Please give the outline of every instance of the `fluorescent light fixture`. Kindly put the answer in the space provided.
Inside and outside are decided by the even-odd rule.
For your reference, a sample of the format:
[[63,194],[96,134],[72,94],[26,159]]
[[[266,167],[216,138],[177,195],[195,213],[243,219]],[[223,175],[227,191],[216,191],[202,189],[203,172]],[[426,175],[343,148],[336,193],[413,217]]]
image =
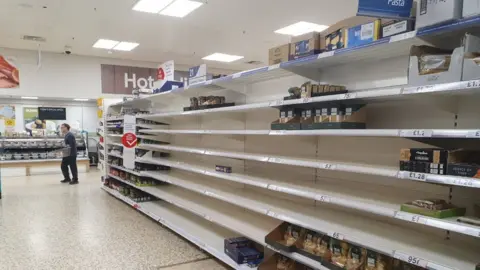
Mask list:
[[202,59],[206,60],[224,62],[231,62],[236,61],[245,57],[241,56],[231,55],[220,53],[215,53],[213,54],[212,54],[203,58]]
[[175,0],[141,0],[137,2],[137,3],[132,9],[136,11],[151,13],[158,13],[174,1]]
[[203,5],[203,3],[195,1],[187,0],[177,0],[171,4],[160,12],[161,15],[171,16],[176,17],[180,17],[180,18],[184,17],[196,9]]
[[99,39],[93,46],[94,48],[111,49],[117,45],[118,43],[119,45],[119,41],[110,40],[104,39]]
[[305,34],[312,32],[321,32],[328,28],[328,26],[324,25],[320,25],[312,23],[302,21],[297,23],[296,23],[280,29],[273,32],[280,34],[295,36],[297,36]]
[[32,97],[24,96],[26,97],[21,97],[21,99],[36,100],[39,98],[37,97]]
[[113,48],[113,50],[126,51],[130,51],[137,47],[139,45],[138,43],[126,42],[121,42]]
[[75,97],[74,101],[87,101],[90,99],[76,98]]

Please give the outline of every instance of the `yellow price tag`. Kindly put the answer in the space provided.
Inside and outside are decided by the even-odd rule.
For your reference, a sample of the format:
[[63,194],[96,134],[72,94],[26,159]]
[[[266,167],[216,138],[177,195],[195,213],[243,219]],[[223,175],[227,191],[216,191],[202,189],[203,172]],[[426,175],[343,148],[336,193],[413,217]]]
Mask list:
[[5,119],[5,126],[8,127],[14,127],[15,125],[15,119]]

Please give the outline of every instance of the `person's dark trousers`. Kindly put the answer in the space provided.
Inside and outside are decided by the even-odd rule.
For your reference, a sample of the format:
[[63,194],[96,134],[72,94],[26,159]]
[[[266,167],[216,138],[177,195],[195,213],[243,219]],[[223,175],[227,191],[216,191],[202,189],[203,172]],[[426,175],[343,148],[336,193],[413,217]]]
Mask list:
[[[61,167],[62,173],[64,177],[65,180],[69,180],[78,181],[78,173],[76,161],[76,156],[71,156],[67,157],[64,157],[62,160]],[[69,166],[72,174],[72,178],[70,178],[68,168]]]

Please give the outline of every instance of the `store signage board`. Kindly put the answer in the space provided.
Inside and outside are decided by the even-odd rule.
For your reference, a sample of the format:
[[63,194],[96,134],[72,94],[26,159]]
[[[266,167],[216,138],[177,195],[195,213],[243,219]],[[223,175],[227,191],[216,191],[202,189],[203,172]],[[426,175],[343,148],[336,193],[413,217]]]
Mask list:
[[193,67],[189,69],[189,79],[188,84],[191,85],[204,82],[207,80],[207,68],[206,64],[201,64],[203,65]]
[[153,88],[153,83],[156,79],[157,73],[157,69],[153,68],[134,67],[102,64],[101,69],[102,93],[114,94],[131,95],[133,90],[144,89],[149,89]]
[[174,61],[172,60],[170,61],[168,61],[158,66],[156,80],[162,80],[173,81],[174,79]]
[[135,170],[135,148],[137,139],[135,135],[136,131],[136,120],[135,116],[131,115],[124,115],[124,130],[122,140],[123,145],[124,143],[123,152],[123,166],[128,169]]
[[413,4],[413,0],[359,0],[357,16],[365,16],[385,18],[408,18],[411,16],[411,12]]

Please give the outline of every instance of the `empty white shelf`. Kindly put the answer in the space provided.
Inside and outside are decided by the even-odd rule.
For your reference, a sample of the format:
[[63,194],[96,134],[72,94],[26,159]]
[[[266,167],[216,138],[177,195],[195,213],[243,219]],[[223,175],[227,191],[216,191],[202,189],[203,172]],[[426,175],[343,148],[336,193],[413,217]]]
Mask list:
[[128,173],[139,176],[142,174],[140,172],[128,169],[122,166],[115,165],[109,164],[107,164],[111,167],[116,169],[121,170]]
[[238,235],[221,227],[213,225],[211,223],[182,210],[177,208],[171,204],[163,202],[148,202],[136,203],[130,199],[122,195],[118,192],[107,187],[103,187],[104,190],[152,218],[201,248],[235,269],[253,269],[246,266],[237,264],[224,253],[224,238],[237,237]]
[[119,158],[123,159],[123,156],[119,155],[120,154],[111,153],[107,153],[107,155]]
[[150,150],[163,150],[183,152],[204,155],[216,156],[237,159],[241,159],[264,162],[271,163],[314,168],[326,170],[374,175],[432,183],[480,188],[480,180],[474,178],[470,178],[446,175],[441,175],[407,172],[398,170],[398,168],[392,167],[373,166],[368,164],[352,163],[347,163],[335,161],[320,160],[297,158],[282,156],[275,156],[264,154],[257,154],[207,149],[169,145],[141,144],[138,148]]
[[[147,163],[168,166],[179,169],[225,180],[253,186],[274,191],[316,200],[322,203],[331,204],[388,217],[438,228],[452,231],[476,237],[480,237],[480,227],[457,222],[455,218],[447,219],[440,219],[417,215],[400,211],[401,204],[405,202],[402,198],[397,198],[390,195],[383,195],[376,192],[367,191],[356,189],[354,193],[346,193],[343,188],[333,185],[316,185],[312,183],[305,183],[301,185],[294,182],[290,183],[281,181],[237,173],[224,173],[216,171],[207,167],[181,162],[173,161],[166,159],[156,158],[144,159],[137,159],[137,161]],[[159,179],[165,175],[157,172],[142,172],[141,175]]]
[[325,130],[185,130],[153,129],[141,129],[140,132],[150,134],[185,134],[208,135],[259,135],[282,136],[348,136],[371,137],[393,137],[416,138],[465,138],[480,139],[480,130],[476,130],[436,129],[357,129],[347,130],[343,129]]
[[439,94],[465,94],[477,92],[480,84],[480,80],[464,81],[450,83],[430,85],[415,87],[410,87],[406,85],[402,86],[361,90],[342,94],[323,96],[308,98],[288,100],[275,100],[267,102],[252,103],[243,105],[239,105],[228,107],[200,110],[156,113],[154,114],[147,114],[137,115],[137,118],[148,119],[154,119],[167,117],[180,116],[196,115],[212,113],[231,112],[242,112],[251,110],[272,108],[290,105],[307,104],[311,103],[350,100],[360,99],[364,101],[375,100],[382,100],[403,99],[414,98],[418,95]]
[[284,200],[247,190],[224,187],[212,187],[211,180],[200,177],[192,179],[191,175],[178,173],[158,173],[158,179],[174,185],[162,187],[167,193],[173,193],[180,187],[226,202],[281,220],[296,224],[305,228],[322,232],[331,236],[376,250],[405,261],[412,256],[421,261],[423,265],[427,266],[432,269],[474,269],[478,261],[478,252],[474,249],[465,249],[465,244],[453,241],[446,242],[440,237],[435,237],[419,232],[352,214],[336,210],[315,208],[305,205],[300,205]]

